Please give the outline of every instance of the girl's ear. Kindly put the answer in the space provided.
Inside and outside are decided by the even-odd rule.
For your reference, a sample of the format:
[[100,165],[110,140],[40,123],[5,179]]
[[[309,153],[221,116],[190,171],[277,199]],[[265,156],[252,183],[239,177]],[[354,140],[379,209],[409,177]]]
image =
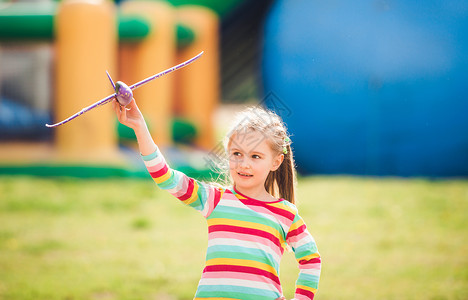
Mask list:
[[279,154],[281,155],[277,155],[275,159],[274,157],[272,168],[269,170],[273,171],[276,171],[281,165],[284,159],[284,154]]

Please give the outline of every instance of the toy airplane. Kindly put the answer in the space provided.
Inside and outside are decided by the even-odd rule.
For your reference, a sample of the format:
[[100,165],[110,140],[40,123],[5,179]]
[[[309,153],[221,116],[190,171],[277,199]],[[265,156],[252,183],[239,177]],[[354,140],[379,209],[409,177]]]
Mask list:
[[60,122],[51,125],[46,123],[45,127],[56,127],[62,125],[87,112],[94,108],[111,102],[114,98],[118,101],[121,106],[126,106],[132,101],[133,97],[133,90],[155,79],[165,75],[173,71],[177,70],[186,66],[190,64],[199,58],[203,53],[203,51],[197,55],[190,59],[186,61],[145,79],[130,86],[128,86],[124,83],[120,81],[114,83],[111,77],[107,71],[106,72],[109,79],[115,91],[116,92],[83,109],[75,114],[64,120]]

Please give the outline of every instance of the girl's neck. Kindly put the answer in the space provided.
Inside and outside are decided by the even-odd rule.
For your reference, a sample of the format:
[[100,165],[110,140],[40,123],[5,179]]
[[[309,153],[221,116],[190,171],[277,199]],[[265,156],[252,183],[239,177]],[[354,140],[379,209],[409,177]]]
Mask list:
[[255,189],[244,190],[240,189],[234,185],[234,189],[241,194],[250,198],[264,202],[272,202],[278,200],[266,191],[264,187],[263,188]]

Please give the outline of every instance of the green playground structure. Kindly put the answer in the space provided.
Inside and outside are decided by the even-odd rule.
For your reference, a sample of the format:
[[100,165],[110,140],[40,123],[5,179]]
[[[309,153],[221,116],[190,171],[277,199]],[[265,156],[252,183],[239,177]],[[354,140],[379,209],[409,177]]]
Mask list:
[[[189,5],[160,1],[126,1],[118,5],[110,1],[76,1],[24,3],[3,3],[0,7],[0,43],[5,46],[50,43],[54,47],[53,66],[54,72],[52,113],[53,119],[61,120],[109,93],[109,84],[105,75],[106,69],[119,80],[130,83],[135,82],[168,68],[202,51],[207,54],[197,64],[163,78],[136,91],[135,96],[151,128],[152,135],[157,137],[163,147],[174,150],[175,139],[192,140],[196,147],[208,151],[215,146],[214,131],[211,118],[219,98],[219,69],[218,39],[219,19],[225,8],[219,7],[217,11],[193,2]],[[122,130],[116,130],[114,114],[110,109],[98,108],[99,112],[89,114],[53,131],[53,142],[30,142],[20,143],[0,141],[0,174],[25,174],[55,176],[70,175],[80,177],[122,176],[141,174],[139,170],[132,170],[133,159],[126,159],[119,146],[119,139],[128,140],[128,136],[121,136]],[[188,161],[185,165],[179,160],[181,170],[185,168],[187,173],[206,173],[206,168],[193,167]],[[90,87],[86,93],[76,85],[77,80],[82,86]],[[178,110],[176,115],[173,110],[176,97]]]
[[[12,3],[0,9],[0,42],[11,41],[52,41],[55,35],[54,22],[59,4],[56,2],[40,2],[36,3]],[[138,42],[144,40],[150,32],[150,23],[139,15],[127,15],[119,13],[117,19],[118,36],[120,42]],[[193,42],[195,38],[194,32],[187,26],[181,23],[177,23],[176,27],[177,43],[178,47],[183,47]]]

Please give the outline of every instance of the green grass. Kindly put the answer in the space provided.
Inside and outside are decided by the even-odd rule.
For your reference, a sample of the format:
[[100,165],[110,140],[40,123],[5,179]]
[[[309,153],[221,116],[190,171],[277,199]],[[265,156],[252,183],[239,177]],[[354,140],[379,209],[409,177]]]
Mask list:
[[[192,299],[203,267],[207,237],[205,220],[198,213],[184,206],[159,189],[149,180],[114,179],[94,181],[71,179],[47,179],[28,177],[5,177],[0,177],[0,299],[22,299],[103,299]],[[468,180],[432,181],[413,179],[334,177],[311,177],[300,179],[298,187],[300,212],[316,240],[323,259],[323,270],[317,299],[468,299]],[[281,277],[286,296],[292,298],[298,270],[292,254],[286,252],[281,268]]]

